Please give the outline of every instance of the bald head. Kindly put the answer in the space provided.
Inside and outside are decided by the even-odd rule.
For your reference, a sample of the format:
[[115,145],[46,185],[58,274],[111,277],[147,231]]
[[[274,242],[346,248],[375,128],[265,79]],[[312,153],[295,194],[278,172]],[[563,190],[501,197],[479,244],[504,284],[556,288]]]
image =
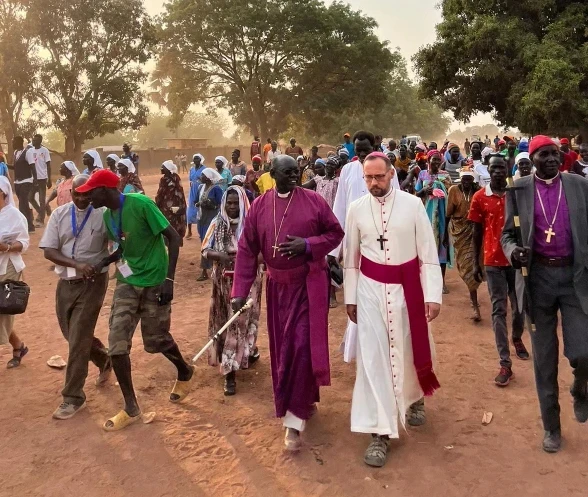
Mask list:
[[79,187],[83,185],[89,180],[90,176],[85,174],[81,174],[75,176],[72,182],[72,188],[71,192],[72,196],[72,200],[76,207],[81,210],[85,210],[89,206],[90,202],[90,195],[87,193],[79,193],[75,190]]
[[90,176],[85,174],[79,174],[74,177],[72,184],[73,188],[75,189],[81,186],[87,182],[89,180]]
[[296,160],[292,157],[288,155],[280,155],[273,159],[272,164],[272,169],[283,168],[289,166],[291,166],[293,163],[295,167],[297,165]]
[[276,182],[276,188],[278,192],[283,194],[291,192],[296,187],[299,176],[299,169],[296,160],[290,156],[286,155],[280,155],[273,159],[270,174]]

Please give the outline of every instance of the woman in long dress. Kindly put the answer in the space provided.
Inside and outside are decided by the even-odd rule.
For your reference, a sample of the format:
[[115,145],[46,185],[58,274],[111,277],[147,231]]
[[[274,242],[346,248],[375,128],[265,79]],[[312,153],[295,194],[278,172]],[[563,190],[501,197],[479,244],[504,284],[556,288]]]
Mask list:
[[204,163],[206,159],[200,154],[198,153],[193,155],[193,164],[189,172],[190,186],[187,213],[187,226],[188,230],[186,239],[188,240],[192,238],[192,224],[198,224],[198,216],[199,212],[196,206],[196,199],[199,187],[201,186],[200,178],[205,167]]
[[472,305],[474,311],[472,319],[478,323],[481,319],[477,291],[480,285],[474,276],[474,251],[472,246],[473,230],[473,224],[468,219],[468,215],[472,198],[474,194],[479,188],[475,181],[475,174],[471,168],[462,168],[459,172],[461,182],[449,189],[447,202],[446,221],[449,225],[449,232],[452,238],[457,269],[461,278],[468,288]]
[[155,198],[155,202],[170,224],[180,236],[183,244],[183,239],[186,233],[186,200],[180,177],[178,174],[178,168],[171,160],[167,160],[162,165],[161,170],[162,176],[160,180],[158,191]]
[[[4,176],[0,176],[0,237],[6,236],[6,243],[0,242],[0,282],[8,280],[21,280],[23,270],[25,266],[21,253],[27,250],[29,243],[28,223],[25,217],[15,206],[10,181]],[[0,314],[0,345],[10,344],[13,350],[12,357],[8,362],[7,368],[11,369],[19,366],[23,357],[27,354],[28,350],[24,343],[14,331],[14,315]]]
[[[238,186],[230,186],[223,196],[219,213],[210,224],[202,245],[202,256],[215,263],[212,275],[212,290],[209,319],[209,334],[211,338],[228,320],[232,315],[231,302],[231,293],[238,242],[243,230],[244,222],[250,205],[245,190]],[[220,373],[225,376],[224,389],[225,395],[234,395],[236,391],[236,372],[241,369],[246,369],[260,357],[256,345],[261,304],[262,273],[260,269],[250,295],[254,302],[253,307],[233,323],[209,351],[209,365],[220,366]]]
[[120,177],[118,189],[122,193],[145,193],[140,178],[136,172],[136,168],[133,162],[129,159],[120,159],[117,165],[117,167]]
[[446,219],[446,206],[448,190],[451,186],[451,180],[448,172],[440,170],[442,159],[440,152],[433,150],[428,153],[428,169],[420,173],[415,187],[416,195],[422,199],[432,226],[438,250],[439,258],[443,276],[443,294],[449,293],[445,283],[445,277],[446,267],[449,260],[449,243]]
[[[218,184],[222,179],[221,175],[215,170],[211,168],[204,168],[200,179],[201,183],[196,194],[195,205],[198,209],[198,224],[197,222],[198,234],[203,244],[205,236],[212,221],[218,214],[223,195],[223,191]],[[210,261],[201,256],[200,266],[202,271],[196,281],[205,281],[208,277],[208,270],[212,267]]]

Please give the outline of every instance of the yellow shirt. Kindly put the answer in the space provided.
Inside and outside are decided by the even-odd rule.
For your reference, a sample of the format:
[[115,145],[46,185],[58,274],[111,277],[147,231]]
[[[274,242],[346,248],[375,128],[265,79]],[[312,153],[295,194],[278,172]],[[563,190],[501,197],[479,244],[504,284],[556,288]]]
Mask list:
[[261,194],[270,189],[275,188],[275,181],[271,176],[269,172],[265,172],[267,173],[262,174],[256,183],[258,187]]

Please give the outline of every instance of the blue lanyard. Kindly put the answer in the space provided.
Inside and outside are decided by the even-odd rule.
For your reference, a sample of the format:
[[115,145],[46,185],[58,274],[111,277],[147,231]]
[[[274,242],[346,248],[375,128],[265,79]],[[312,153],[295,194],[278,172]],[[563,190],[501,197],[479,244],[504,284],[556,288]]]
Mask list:
[[110,215],[110,222],[113,233],[119,243],[125,239],[123,235],[122,222],[122,213],[124,204],[126,197],[121,192],[120,197],[120,206],[118,212],[118,227],[115,222],[111,210]]
[[74,237],[74,242],[72,246],[72,256],[71,254],[72,259],[75,259],[75,250],[78,238],[86,224],[93,209],[93,207],[89,206],[86,213],[84,218],[81,224],[78,229],[76,215],[76,210],[75,205],[71,205],[71,214],[72,230]]

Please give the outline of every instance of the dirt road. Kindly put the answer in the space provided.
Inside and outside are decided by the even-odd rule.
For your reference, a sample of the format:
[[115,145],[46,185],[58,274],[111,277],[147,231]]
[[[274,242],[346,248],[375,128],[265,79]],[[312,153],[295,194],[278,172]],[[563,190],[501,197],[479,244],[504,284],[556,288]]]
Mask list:
[[[379,471],[366,467],[361,460],[369,437],[349,432],[350,399],[354,380],[354,365],[344,364],[337,349],[347,320],[342,305],[330,314],[332,387],[323,389],[318,415],[311,420],[304,435],[305,447],[297,457],[282,453],[282,426],[274,417],[266,331],[262,326],[259,340],[262,358],[253,368],[238,375],[238,394],[230,399],[223,396],[221,375],[202,360],[197,367],[195,390],[184,405],[172,405],[167,399],[174,380],[174,368],[163,356],[144,353],[139,333],[132,355],[135,385],[143,411],[157,411],[156,421],[150,425],[135,425],[120,433],[110,434],[101,430],[101,423],[120,409],[122,397],[114,381],[98,390],[93,383],[97,373],[92,365],[86,388],[88,408],[70,421],[54,421],[50,415],[60,402],[64,372],[50,369],[45,362],[55,353],[67,358],[67,346],[58,328],[54,310],[54,293],[57,280],[37,246],[41,235],[37,232],[25,257],[27,265],[25,276],[33,291],[28,313],[16,319],[16,328],[31,350],[18,370],[2,369],[10,356],[9,347],[0,348],[0,496],[92,497],[259,496],[403,496],[564,496],[585,495],[588,484],[588,427],[575,423],[569,392],[571,373],[567,362],[562,362],[561,383],[562,420],[566,445],[559,455],[546,455],[540,449],[542,433],[530,362],[514,362],[515,380],[503,391],[492,384],[498,365],[490,319],[489,301],[485,287],[481,293],[483,323],[472,324],[466,289],[454,270],[449,272],[448,282],[450,291],[434,329],[439,362],[438,373],[443,388],[427,403],[428,423],[422,428],[408,430],[392,447],[387,466]],[[199,241],[186,241],[178,266],[171,330],[185,355],[193,355],[206,341],[210,284],[196,282],[199,258]],[[113,289],[112,281],[96,332],[106,342],[108,317]],[[149,193],[154,194],[157,176],[143,178]],[[489,427],[481,424],[484,410],[495,414]]]

